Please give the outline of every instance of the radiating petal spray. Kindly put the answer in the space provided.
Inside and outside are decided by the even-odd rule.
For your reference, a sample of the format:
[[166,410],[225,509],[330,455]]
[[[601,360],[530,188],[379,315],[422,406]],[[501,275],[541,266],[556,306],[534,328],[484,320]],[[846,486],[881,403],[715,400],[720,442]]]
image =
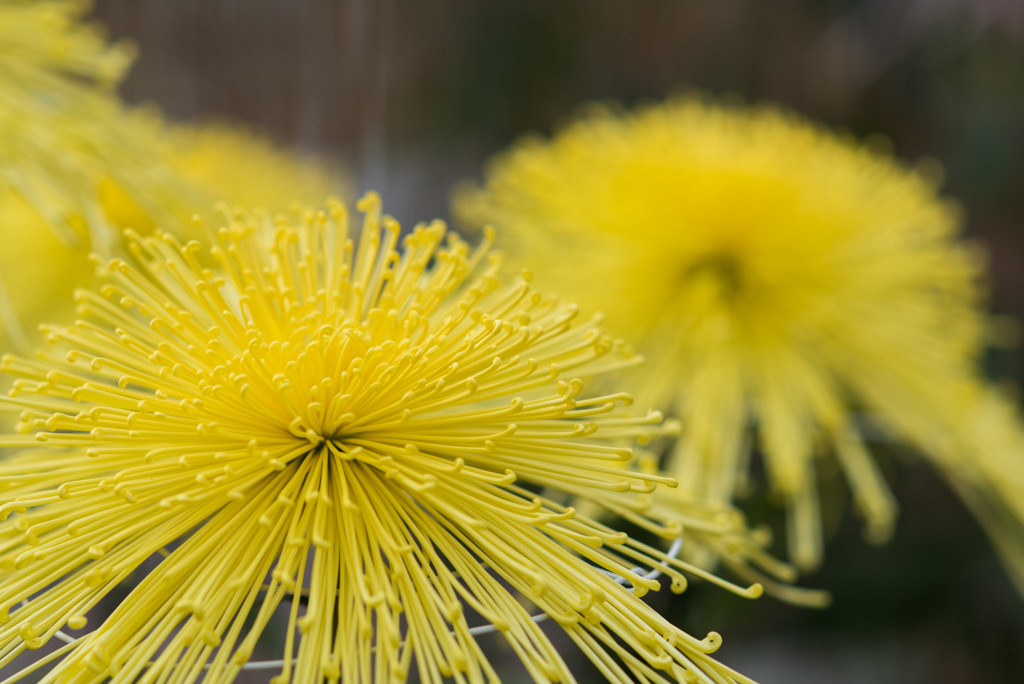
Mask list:
[[[483,187],[463,189],[456,197],[456,212],[469,223],[496,225],[511,256],[533,262],[538,283],[574,297],[587,311],[605,311],[612,331],[635,343],[649,359],[648,376],[639,395],[679,413],[685,425],[669,470],[681,483],[675,497],[727,504],[747,488],[751,449],[763,453],[770,483],[788,507],[791,556],[805,568],[818,564],[822,551],[817,464],[824,457],[837,459],[874,540],[890,536],[897,506],[862,434],[865,425],[925,453],[967,497],[999,510],[982,514],[1018,580],[1024,579],[1024,504],[1019,425],[1013,410],[990,410],[995,396],[980,377],[978,361],[990,325],[982,310],[984,266],[977,250],[958,239],[960,216],[928,177],[858,143],[776,109],[729,107],[689,96],[627,114],[599,108],[550,139],[526,139],[490,164]],[[1004,440],[983,436],[978,426],[997,417]],[[568,267],[566,255],[586,269]]]
[[[503,281],[497,256],[470,248],[438,223],[419,226],[400,242],[398,226],[369,194],[360,238],[349,239],[344,205],[284,218],[238,213],[206,249],[195,241],[182,246],[166,233],[130,239],[135,266],[119,259],[102,264],[103,288],[78,292],[79,322],[47,330],[51,347],[29,358],[5,357],[2,369],[16,378],[4,406],[21,412],[20,431],[0,437],[0,446],[16,451],[0,461],[0,665],[68,630],[75,639],[32,667],[51,667],[42,681],[228,681],[238,674],[277,611],[288,614],[281,675],[292,681],[396,681],[416,670],[423,682],[499,680],[470,630],[477,622],[496,626],[534,680],[571,681],[572,675],[519,596],[555,620],[603,674],[613,681],[749,681],[710,658],[720,638],[695,639],[667,622],[639,598],[660,585],[638,568],[658,567],[681,592],[686,570],[752,597],[761,587],[734,587],[558,503],[562,490],[600,506],[606,497],[654,490],[667,478],[625,469],[631,438],[653,438],[667,431],[659,414],[628,411],[629,394],[594,394],[583,380],[632,365],[636,358],[575,307],[537,293],[526,280]],[[112,614],[96,616],[98,602],[144,566]]]

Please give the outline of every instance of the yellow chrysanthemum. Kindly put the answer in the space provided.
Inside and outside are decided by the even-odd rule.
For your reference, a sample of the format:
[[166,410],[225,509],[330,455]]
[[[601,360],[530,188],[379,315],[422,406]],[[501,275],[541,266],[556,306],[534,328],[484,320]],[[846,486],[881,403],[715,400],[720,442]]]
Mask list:
[[[329,195],[344,192],[348,182],[339,168],[278,148],[254,132],[225,123],[194,127],[167,125],[164,135],[173,150],[163,161],[179,186],[188,190],[189,201],[174,201],[157,213],[146,211],[130,194],[108,179],[99,185],[100,206],[106,223],[119,229],[129,228],[144,234],[150,232],[159,224],[183,232],[179,237],[197,237],[190,219],[195,213],[208,220],[214,217],[213,205],[220,200],[232,206],[259,206],[271,211],[283,211],[294,201],[308,206]],[[6,294],[0,291],[0,307],[4,307],[5,319],[0,325],[0,349],[25,348],[36,326],[44,320],[59,320],[75,288],[87,284],[92,273],[83,244],[66,244],[55,238],[41,217],[15,193],[0,194],[0,234],[8,247],[0,255],[0,286],[6,285]]]
[[[21,431],[0,437],[0,446],[16,450],[0,464],[0,668],[64,630],[86,630],[39,662],[56,664],[41,681],[228,681],[246,664],[261,633],[279,608],[289,615],[281,679],[295,681],[397,681],[416,669],[422,682],[500,680],[469,630],[475,618],[497,626],[535,681],[573,680],[562,659],[515,594],[519,593],[552,618],[610,680],[728,682],[749,681],[708,657],[720,642],[716,633],[698,641],[667,622],[638,598],[660,584],[634,566],[656,567],[682,591],[685,571],[726,584],[556,502],[561,491],[594,503],[630,491],[649,492],[666,479],[621,468],[631,456],[621,441],[664,433],[660,414],[637,417],[624,410],[628,394],[589,394],[580,378],[605,375],[636,360],[572,306],[538,295],[525,280],[504,285],[485,246],[472,253],[439,223],[416,227],[399,251],[399,228],[371,194],[360,203],[365,216],[359,242],[349,239],[344,206],[277,219],[240,214],[217,233],[208,253],[197,241],[182,246],[168,234],[129,238],[136,267],[117,259],[99,268],[106,284],[77,295],[80,319],[74,326],[47,330],[52,348],[31,358],[4,357],[3,369],[17,378],[3,405],[21,411]],[[156,567],[132,580],[129,593],[108,618],[88,628],[88,613],[146,562]],[[761,587],[728,587],[755,596]]]
[[35,208],[47,226],[69,244],[81,244],[98,251],[107,251],[118,235],[105,219],[99,201],[99,184],[113,181],[141,206],[162,220],[170,217],[165,208],[187,199],[187,192],[176,184],[162,161],[166,155],[156,122],[145,116],[129,116],[113,91],[131,60],[132,52],[125,44],[107,45],[96,27],[78,23],[87,3],[58,0],[39,2],[0,0],[0,192],[13,191]]
[[91,272],[86,257],[90,250],[109,255],[119,249],[120,229],[129,228],[145,233],[157,226],[188,226],[193,212],[208,213],[216,201],[283,211],[292,200],[310,205],[343,190],[344,182],[337,170],[272,146],[258,135],[226,123],[193,127],[166,124],[149,112],[126,108],[113,93],[132,57],[127,45],[107,45],[96,28],[77,23],[88,2],[0,0],[0,237],[5,247],[0,254],[0,349],[25,348],[39,322],[56,318],[75,287],[85,284]]
[[[163,136],[169,144],[169,155],[165,161],[175,175],[190,187],[198,201],[170,209],[175,213],[173,225],[188,226],[192,216],[197,213],[205,220],[211,220],[215,214],[211,208],[218,202],[241,207],[260,207],[270,212],[285,211],[291,203],[316,206],[324,197],[341,193],[350,184],[340,168],[275,145],[257,132],[240,124],[223,121],[192,126],[168,124]],[[111,181],[101,185],[101,201],[105,215],[116,226],[146,233],[159,226],[160,217],[149,214],[122,189]]]
[[71,294],[75,286],[86,281],[94,270],[82,249],[63,242],[49,229],[33,208],[18,193],[0,191],[0,238],[4,246],[0,250],[0,351],[15,348],[28,349],[32,338],[31,329],[44,320],[68,320],[73,310]]
[[127,45],[107,45],[96,28],[77,23],[87,2],[27,2],[0,0],[0,237],[5,247],[0,253],[0,349],[24,344],[50,305],[61,306],[75,285],[84,281],[90,271],[85,255],[91,250],[109,252],[117,236],[100,205],[99,189],[103,183],[117,183],[137,204],[162,221],[171,215],[166,209],[192,197],[161,161],[167,156],[154,121],[143,115],[129,115],[112,92],[132,57]]
[[[980,309],[982,263],[975,251],[957,240],[959,212],[937,196],[932,181],[857,143],[773,108],[743,109],[686,97],[625,115],[600,108],[549,140],[526,139],[491,165],[484,188],[465,188],[456,198],[456,212],[469,223],[500,227],[510,254],[535,265],[538,283],[574,298],[586,310],[606,312],[614,333],[636,342],[649,360],[645,400],[676,408],[685,425],[670,467],[680,484],[677,496],[725,504],[746,487],[753,424],[772,485],[789,507],[791,557],[807,568],[819,563],[821,539],[816,463],[820,456],[834,454],[847,477],[873,539],[888,537],[897,507],[861,436],[861,416],[936,460],[956,485],[992,498],[994,481],[1001,508],[1017,510],[1008,519],[1024,520],[1024,478],[1006,479],[1019,452],[990,440],[986,454],[962,426],[988,393],[976,377],[976,360],[987,323]],[[1024,549],[1019,525],[1003,547]],[[1007,430],[1019,431],[1008,412],[1003,423]]]

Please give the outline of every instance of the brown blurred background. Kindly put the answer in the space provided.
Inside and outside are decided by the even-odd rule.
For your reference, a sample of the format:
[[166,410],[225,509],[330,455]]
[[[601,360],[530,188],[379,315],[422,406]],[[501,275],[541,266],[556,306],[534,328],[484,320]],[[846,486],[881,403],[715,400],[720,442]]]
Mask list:
[[[372,187],[383,192],[386,209],[405,223],[446,215],[452,184],[477,174],[487,157],[527,130],[549,132],[586,100],[612,98],[632,105],[689,86],[750,101],[773,100],[858,135],[882,133],[906,159],[940,159],[947,171],[946,190],[966,206],[970,236],[985,244],[992,256],[994,309],[1024,318],[1024,0],[600,0],[556,2],[525,0],[382,0],[98,0],[95,14],[115,36],[133,38],[141,55],[122,92],[129,101],[154,103],[175,119],[230,118],[255,124],[280,141],[349,163],[359,192]],[[680,598],[653,600],[695,634],[715,627],[726,637],[720,658],[765,684],[788,682],[957,684],[1024,681],[1024,603],[1013,590],[974,522],[939,480],[911,460],[896,459],[894,487],[904,509],[898,536],[887,547],[867,547],[852,522],[837,523],[825,569],[807,581],[834,589],[835,606],[824,612],[798,611],[768,599],[749,603],[697,585]],[[1024,373],[1022,353],[1002,351],[988,359],[992,374],[1021,381]],[[579,678],[587,682],[595,673],[580,663]],[[514,665],[506,679],[522,678]]]

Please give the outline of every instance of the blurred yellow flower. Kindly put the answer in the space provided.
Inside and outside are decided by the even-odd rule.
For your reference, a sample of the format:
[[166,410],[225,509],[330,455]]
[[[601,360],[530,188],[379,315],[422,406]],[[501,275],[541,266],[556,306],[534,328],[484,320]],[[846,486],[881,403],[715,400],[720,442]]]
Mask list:
[[61,1],[30,2],[0,0],[0,125],[0,193],[12,191],[32,206],[48,227],[65,241],[106,253],[118,235],[104,218],[98,199],[98,185],[106,179],[117,184],[137,202],[162,220],[170,216],[163,209],[187,198],[187,192],[177,184],[162,161],[166,149],[160,137],[157,122],[147,116],[129,116],[113,91],[132,58],[132,50],[126,44],[107,44],[96,27],[78,22],[88,3]]
[[130,46],[106,44],[97,28],[78,23],[87,2],[25,2],[0,0],[0,238],[5,246],[0,252],[0,349],[26,345],[36,322],[60,315],[74,286],[84,281],[91,271],[85,257],[89,249],[109,253],[118,235],[104,215],[98,194],[101,183],[114,182],[161,221],[171,216],[164,208],[186,200],[188,193],[161,161],[166,155],[154,121],[144,115],[129,115],[112,92],[132,58]]
[[[865,422],[931,456],[958,488],[996,499],[1009,521],[1024,520],[1024,477],[1013,479],[1021,453],[1005,440],[982,445],[964,428],[989,394],[976,374],[988,322],[981,309],[983,261],[975,250],[957,239],[960,225],[958,209],[937,196],[934,182],[848,137],[837,135],[778,109],[729,107],[689,96],[627,114],[598,108],[551,139],[527,138],[490,164],[484,188],[464,187],[455,196],[455,212],[469,224],[497,226],[511,257],[534,266],[538,284],[571,296],[587,310],[607,313],[611,331],[637,344],[649,361],[642,400],[674,408],[684,424],[669,470],[681,483],[674,496],[726,505],[748,487],[749,460],[754,447],[763,454],[771,485],[788,507],[790,556],[802,567],[814,567],[821,558],[821,521],[816,464],[824,455],[835,455],[849,482],[871,539],[884,540],[891,532],[897,507],[861,432]],[[1019,521],[1014,532],[1003,524],[994,535],[1008,557],[1024,548]],[[1021,432],[1011,410],[1000,419],[1006,432]],[[1015,570],[1024,578],[1024,561]]]
[[276,147],[254,132],[229,123],[182,126],[167,123],[148,111],[125,108],[113,91],[133,56],[127,45],[105,43],[96,27],[78,23],[87,3],[56,1],[36,3],[0,0],[0,241],[0,349],[27,348],[40,321],[60,319],[75,288],[86,283],[92,273],[86,257],[90,250],[107,256],[120,248],[120,230],[129,227],[146,234],[156,226],[189,229],[192,213],[201,212],[209,220],[215,201],[284,211],[290,202],[317,203],[330,194],[343,193],[347,183],[337,169]]
[[470,631],[475,618],[497,627],[535,681],[573,681],[560,655],[517,597],[519,593],[553,619],[611,681],[749,682],[709,657],[720,637],[693,638],[667,622],[638,597],[661,586],[634,566],[657,567],[681,592],[687,571],[753,597],[761,587],[736,588],[556,502],[567,491],[598,506],[607,497],[653,490],[667,478],[621,468],[632,456],[622,441],[663,435],[661,415],[628,413],[626,393],[593,394],[578,377],[603,376],[636,362],[626,349],[570,305],[536,293],[525,279],[503,284],[486,244],[474,252],[437,222],[416,228],[399,248],[399,227],[369,194],[359,205],[365,214],[360,239],[350,240],[345,206],[278,216],[237,213],[208,249],[162,234],[129,237],[135,267],[116,259],[101,267],[101,289],[78,292],[79,322],[47,330],[51,348],[30,358],[4,357],[2,368],[16,379],[2,406],[21,412],[20,431],[0,436],[0,446],[17,451],[0,462],[0,669],[27,649],[39,648],[64,629],[83,630],[91,610],[135,570],[150,566],[109,617],[36,663],[57,663],[41,681],[232,680],[249,659],[260,636],[278,609],[288,616],[281,680],[398,681],[415,669],[423,682],[500,680]]
[[[274,212],[288,210],[289,204],[316,205],[329,195],[345,194],[350,183],[341,168],[276,145],[257,132],[242,124],[221,121],[190,126],[167,124],[163,134],[170,148],[165,162],[179,179],[187,184],[196,200],[171,209],[176,213],[170,225],[183,226],[187,234],[191,217],[198,213],[206,222],[216,217],[212,207],[218,202],[241,207],[258,207]],[[160,217],[151,215],[117,184],[108,180],[99,187],[103,212],[113,225],[146,233],[159,226]]]
[[[340,168],[282,149],[243,127],[220,123],[192,127],[167,125],[164,136],[173,143],[173,152],[164,160],[180,186],[189,189],[189,202],[176,202],[157,213],[148,212],[125,191],[108,179],[99,184],[100,207],[107,223],[120,229],[129,228],[148,234],[163,220],[162,226],[176,230],[180,237],[200,237],[190,218],[197,213],[208,221],[214,218],[213,203],[222,201],[230,206],[259,206],[271,211],[285,211],[291,203],[313,204],[332,194],[344,193],[349,185]],[[26,347],[35,327],[45,320],[62,320],[74,289],[88,282],[92,272],[83,246],[60,241],[48,230],[45,222],[17,193],[0,194],[0,233],[7,247],[0,252],[0,286],[6,285],[6,296],[0,291],[0,308],[6,317],[0,324],[0,348]]]
[[29,349],[33,336],[30,331],[44,320],[67,320],[73,310],[71,294],[75,286],[86,281],[93,270],[83,250],[60,240],[25,200],[14,192],[0,192],[0,239],[4,243],[0,253],[0,351],[14,348]]

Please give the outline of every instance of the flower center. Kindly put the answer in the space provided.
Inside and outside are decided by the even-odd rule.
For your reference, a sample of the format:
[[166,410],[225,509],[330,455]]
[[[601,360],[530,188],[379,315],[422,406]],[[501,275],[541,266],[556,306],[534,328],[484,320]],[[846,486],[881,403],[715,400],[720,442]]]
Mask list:
[[685,269],[682,279],[686,285],[693,286],[699,283],[706,283],[715,285],[722,296],[732,299],[736,297],[747,284],[744,270],[738,259],[734,255],[724,252],[713,252],[693,262]]

